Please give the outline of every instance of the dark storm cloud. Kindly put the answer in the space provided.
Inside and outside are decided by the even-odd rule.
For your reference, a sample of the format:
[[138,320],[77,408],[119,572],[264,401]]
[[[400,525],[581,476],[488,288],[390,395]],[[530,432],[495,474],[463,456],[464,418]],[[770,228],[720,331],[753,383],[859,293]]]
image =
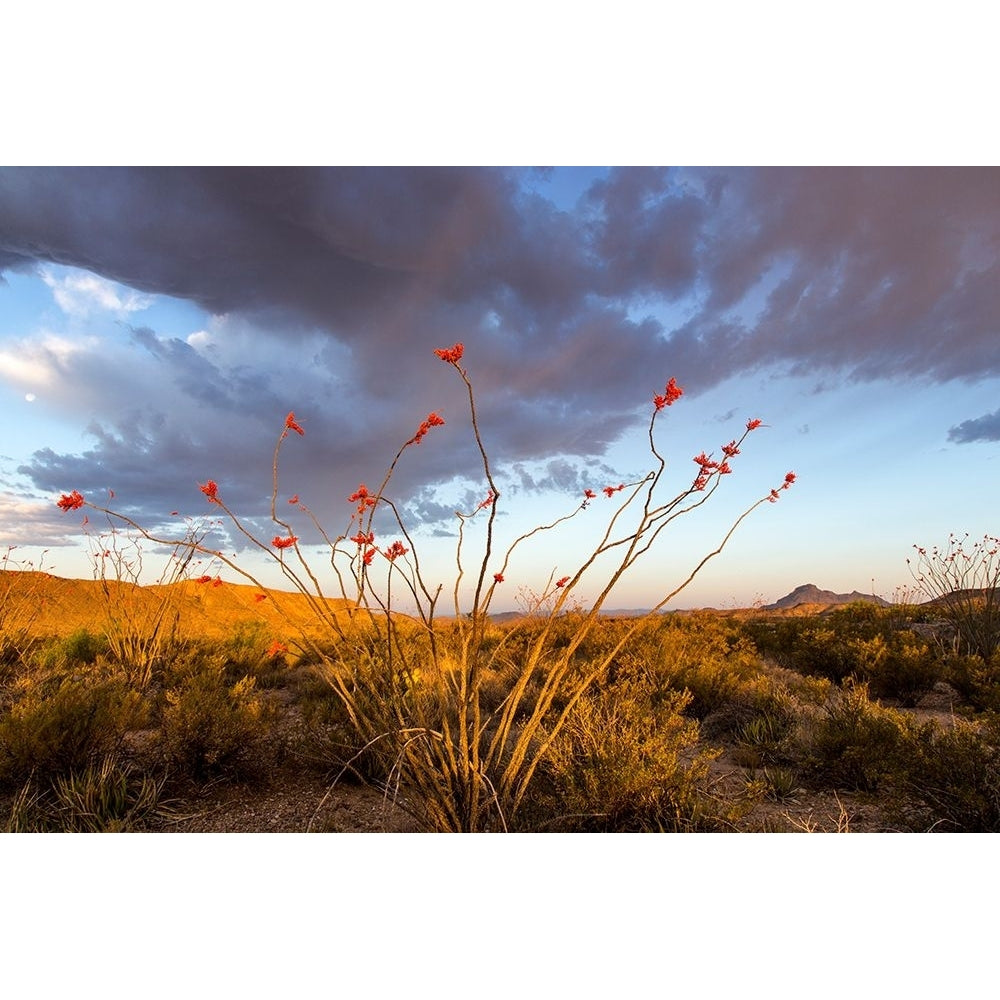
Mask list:
[[967,420],[949,430],[948,439],[957,443],[965,443],[979,441],[1000,441],[1000,409],[990,414],[987,414],[975,419]]
[[[290,456],[291,468],[320,486],[319,471],[361,481],[435,408],[447,415],[437,441],[397,473],[400,497],[418,498],[422,484],[477,474],[476,442],[461,427],[465,389],[430,351],[462,339],[492,454],[522,489],[581,484],[571,460],[600,456],[674,374],[693,393],[739,373],[769,366],[837,378],[971,379],[1000,375],[1000,171],[972,169],[619,169],[599,178],[569,212],[544,196],[559,172],[532,175],[530,191],[516,171],[485,169],[0,169],[0,269],[23,269],[27,261],[73,265],[146,292],[189,298],[214,314],[240,318],[253,329],[238,345],[229,327],[220,328],[211,351],[142,327],[132,328],[132,345],[149,355],[143,388],[121,384],[104,411],[93,401],[114,375],[82,356],[74,362],[75,392],[91,404],[93,446],[77,456],[41,451],[22,471],[41,489],[126,481],[149,500],[204,452],[247,498],[262,494],[245,470],[269,451],[252,437],[291,409],[309,418],[311,461]],[[991,432],[993,415],[952,429],[953,441]],[[516,463],[550,461],[556,455],[569,464],[546,470]],[[441,513],[427,495],[423,514]]]

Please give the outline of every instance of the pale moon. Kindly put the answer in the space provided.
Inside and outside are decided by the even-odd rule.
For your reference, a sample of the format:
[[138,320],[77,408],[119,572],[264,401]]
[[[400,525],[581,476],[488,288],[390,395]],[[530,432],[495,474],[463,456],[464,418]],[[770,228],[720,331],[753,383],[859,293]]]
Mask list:
[[30,403],[35,401],[36,397],[34,393],[29,392],[24,397],[26,401]]

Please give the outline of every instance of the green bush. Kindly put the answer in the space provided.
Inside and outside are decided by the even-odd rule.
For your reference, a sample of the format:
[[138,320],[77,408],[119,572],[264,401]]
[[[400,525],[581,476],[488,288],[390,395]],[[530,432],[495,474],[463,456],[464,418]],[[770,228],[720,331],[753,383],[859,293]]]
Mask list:
[[547,829],[598,831],[681,831],[727,829],[753,804],[746,802],[719,802],[707,791],[709,767],[720,751],[699,748],[699,724],[683,714],[692,696],[675,691],[657,693],[647,674],[619,675],[613,683],[581,698],[548,754],[547,778],[554,798],[548,805]]
[[907,806],[900,811],[906,826],[914,829],[953,832],[1000,832],[1000,729],[994,716],[983,725],[960,721],[952,728],[942,730],[932,724],[922,727],[911,741],[900,768],[897,780]]
[[943,664],[943,678],[957,690],[964,701],[973,708],[979,711],[1000,711],[1000,653],[996,653],[988,662],[978,655],[964,655],[954,654],[947,657]]
[[84,768],[119,749],[127,731],[142,728],[148,718],[148,708],[141,696],[117,679],[86,676],[46,677],[25,683],[20,696],[0,723],[0,783],[20,785],[33,776],[40,779],[51,778]]
[[166,690],[162,722],[163,747],[167,763],[180,774],[198,780],[224,775],[237,776],[256,772],[269,731],[272,715],[256,692],[254,678],[246,677],[230,687],[220,670],[209,667],[186,674],[178,686]]
[[838,693],[819,715],[803,724],[797,737],[805,780],[814,786],[874,792],[899,769],[901,757],[916,728],[910,718],[900,711],[884,707],[869,700],[867,685],[856,685]]

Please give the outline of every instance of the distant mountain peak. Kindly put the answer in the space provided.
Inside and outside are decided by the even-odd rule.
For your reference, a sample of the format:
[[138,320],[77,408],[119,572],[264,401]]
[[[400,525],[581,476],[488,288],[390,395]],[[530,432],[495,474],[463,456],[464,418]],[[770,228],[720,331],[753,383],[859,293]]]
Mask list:
[[846,594],[837,594],[831,591],[818,588],[815,584],[810,583],[798,586],[790,593],[772,604],[764,606],[764,610],[786,610],[802,604],[837,605],[858,602],[866,602],[886,606],[888,602],[871,594],[866,594],[856,591]]

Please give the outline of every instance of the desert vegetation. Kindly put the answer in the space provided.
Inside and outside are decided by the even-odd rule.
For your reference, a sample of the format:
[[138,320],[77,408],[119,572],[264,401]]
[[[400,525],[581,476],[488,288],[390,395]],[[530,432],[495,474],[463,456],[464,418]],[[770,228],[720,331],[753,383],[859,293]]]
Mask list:
[[[698,515],[720,487],[726,490],[760,418],[752,417],[720,451],[694,455],[695,473],[675,472],[657,445],[657,423],[684,393],[672,377],[654,397],[647,434],[651,469],[636,480],[586,489],[555,521],[505,536],[496,520],[502,498],[482,436],[462,344],[434,352],[463,381],[482,494],[470,510],[456,512],[455,574],[449,590],[427,578],[419,556],[421,539],[390,492],[394,473],[445,420],[433,410],[403,442],[375,490],[361,484],[345,498],[345,526],[329,532],[298,493],[279,504],[279,458],[288,441],[307,433],[293,412],[285,418],[274,449],[270,519],[265,528],[231,508],[216,480],[199,484],[214,519],[274,561],[287,586],[271,590],[211,541],[210,525],[191,517],[175,536],[151,530],[111,505],[72,491],[59,497],[58,507],[108,525],[91,537],[96,607],[81,627],[53,631],[41,608],[54,599],[50,578],[6,557],[0,577],[0,786],[8,831],[183,829],[212,790],[225,785],[250,799],[293,775],[312,775],[320,792],[303,829],[338,829],[320,818],[321,801],[353,784],[373,788],[416,829],[434,831],[763,831],[827,829],[992,830],[1000,824],[995,586],[996,539],[985,539],[966,566],[993,586],[951,587],[955,552],[922,551],[918,584],[944,580],[951,588],[935,604],[853,605],[830,613],[795,617],[661,613],[756,509],[778,502],[797,479],[792,471],[718,532],[718,545],[670,584],[644,617],[615,619],[601,613],[612,588],[684,517]],[[533,583],[521,617],[500,623],[490,611],[495,594],[522,571],[521,553],[539,536],[583,516],[598,521],[591,550]],[[155,552],[166,562],[156,585],[141,586],[142,561]],[[312,565],[301,540],[308,533],[328,546],[327,566]],[[596,597],[585,607],[573,596],[585,582]],[[196,609],[213,634],[190,627]]]
[[[517,809],[483,824],[483,829],[530,831],[786,831],[823,830],[990,831],[1000,829],[1000,663],[958,652],[918,631],[927,624],[944,635],[950,629],[933,606],[881,608],[861,604],[787,619],[759,612],[664,615],[642,620],[603,618],[566,661],[567,675],[579,681],[601,667],[550,740],[551,728],[539,726],[534,738],[547,744]],[[406,740],[421,736],[412,722],[457,709],[440,704],[443,683],[422,685],[419,677],[375,707],[360,696],[389,676],[386,663],[372,657],[358,664],[357,703],[369,719],[382,718],[385,738],[369,737],[325,677],[327,653],[271,651],[267,628],[251,620],[225,623],[226,638],[177,638],[141,671],[124,661],[104,632],[78,629],[66,635],[38,635],[27,649],[7,650],[0,667],[0,823],[7,832],[167,830],[193,828],[189,820],[211,808],[217,791],[254,803],[293,776],[307,778],[301,829],[340,829],[318,818],[322,797],[375,789],[385,809],[405,813],[404,829],[452,829],[440,789],[420,785],[407,775],[400,754]],[[484,626],[484,642],[503,652],[482,670],[479,705],[487,737],[494,738],[525,657],[544,629],[556,647],[571,643],[581,627],[578,611],[552,621],[533,618]],[[529,723],[546,693],[543,676],[528,682],[511,726]],[[441,622],[436,640],[444,649],[460,648],[463,628],[456,622]],[[407,658],[426,655],[422,634],[417,630],[398,639]],[[388,714],[409,698],[417,702],[403,728],[392,730]],[[562,717],[570,696],[554,696],[548,719]],[[34,574],[25,573],[11,590],[29,589]],[[264,814],[247,829],[268,829]]]

